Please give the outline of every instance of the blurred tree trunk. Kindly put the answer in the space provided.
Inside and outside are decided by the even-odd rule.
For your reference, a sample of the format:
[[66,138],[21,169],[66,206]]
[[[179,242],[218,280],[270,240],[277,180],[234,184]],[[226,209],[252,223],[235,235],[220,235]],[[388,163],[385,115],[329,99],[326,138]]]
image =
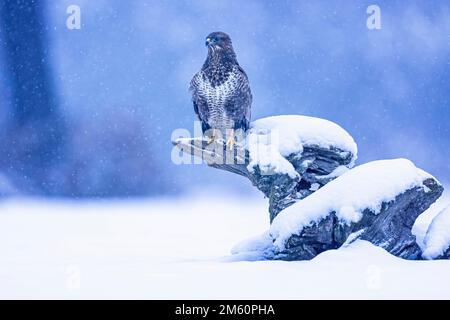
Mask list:
[[11,96],[10,100],[8,125],[1,130],[0,143],[0,161],[1,169],[6,171],[18,188],[28,193],[37,194],[53,194],[62,192],[59,184],[63,183],[56,168],[60,164],[63,153],[64,140],[62,119],[58,112],[57,103],[53,90],[49,61],[44,14],[45,1],[29,0],[1,0],[0,5],[0,28],[2,53],[5,59],[6,70],[2,70],[8,77]]

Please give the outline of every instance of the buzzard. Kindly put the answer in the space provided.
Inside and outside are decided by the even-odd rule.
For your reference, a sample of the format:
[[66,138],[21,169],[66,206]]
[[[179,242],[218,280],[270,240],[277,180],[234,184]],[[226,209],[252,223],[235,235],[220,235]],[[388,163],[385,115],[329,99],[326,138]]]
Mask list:
[[195,112],[202,124],[202,130],[204,134],[208,139],[210,143],[220,137],[227,137],[227,145],[233,148],[235,141],[235,130],[241,129],[245,132],[249,127],[251,112],[252,96],[248,79],[245,72],[237,61],[230,37],[226,33],[220,32],[213,32],[207,36],[205,43],[208,49],[208,55],[200,71],[195,74],[190,84],[190,89]]

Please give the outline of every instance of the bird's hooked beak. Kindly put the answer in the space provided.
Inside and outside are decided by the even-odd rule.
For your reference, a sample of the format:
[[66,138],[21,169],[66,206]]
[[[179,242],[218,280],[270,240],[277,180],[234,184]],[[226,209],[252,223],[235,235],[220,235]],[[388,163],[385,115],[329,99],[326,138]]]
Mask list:
[[206,37],[205,46],[209,47],[208,46],[212,43],[212,39],[208,37],[207,39]]

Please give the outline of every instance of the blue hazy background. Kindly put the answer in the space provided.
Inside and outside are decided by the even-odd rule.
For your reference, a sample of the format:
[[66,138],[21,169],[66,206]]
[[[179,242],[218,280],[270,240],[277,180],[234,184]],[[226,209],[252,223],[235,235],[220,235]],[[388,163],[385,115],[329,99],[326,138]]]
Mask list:
[[[81,0],[40,1],[36,6],[38,21],[18,17],[34,1],[6,0],[0,8],[11,13],[9,20],[2,16],[0,63],[0,193],[19,193],[77,197],[117,197],[179,194],[192,191],[233,190],[240,192],[249,189],[248,182],[239,177],[202,166],[176,166],[171,161],[171,132],[179,127],[193,130],[194,114],[188,90],[189,79],[201,66],[206,55],[204,40],[207,33],[220,30],[230,34],[240,63],[248,74],[254,97],[252,119],[279,114],[300,114],[325,118],[340,124],[353,136],[359,147],[359,163],[377,159],[406,157],[444,182],[450,182],[450,3],[443,1],[375,1],[381,8],[382,30],[370,30],[366,27],[367,9],[374,1],[159,1]],[[81,7],[81,30],[68,30],[66,8],[73,3]],[[40,40],[40,54],[34,55],[39,45],[24,44],[22,48],[5,41],[12,35],[19,41]],[[17,110],[30,101],[37,101],[19,117]],[[31,70],[46,70],[35,78],[27,74]],[[28,88],[23,88],[21,79],[33,79]],[[23,29],[5,31],[14,22]],[[16,49],[30,53],[32,58],[24,54],[18,57]],[[6,8],[7,1],[21,8]]]

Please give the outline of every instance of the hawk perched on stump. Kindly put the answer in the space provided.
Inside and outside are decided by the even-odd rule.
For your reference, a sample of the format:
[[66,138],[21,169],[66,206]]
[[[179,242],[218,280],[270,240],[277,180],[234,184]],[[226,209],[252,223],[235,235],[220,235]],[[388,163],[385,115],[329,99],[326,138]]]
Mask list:
[[191,79],[190,88],[195,112],[202,124],[202,132],[212,141],[220,137],[227,139],[227,145],[233,146],[235,142],[235,130],[241,129],[245,132],[249,128],[251,113],[252,96],[248,79],[245,72],[237,61],[230,37],[226,34],[222,32],[214,32],[207,36],[205,45],[208,47],[208,55],[200,71]]

